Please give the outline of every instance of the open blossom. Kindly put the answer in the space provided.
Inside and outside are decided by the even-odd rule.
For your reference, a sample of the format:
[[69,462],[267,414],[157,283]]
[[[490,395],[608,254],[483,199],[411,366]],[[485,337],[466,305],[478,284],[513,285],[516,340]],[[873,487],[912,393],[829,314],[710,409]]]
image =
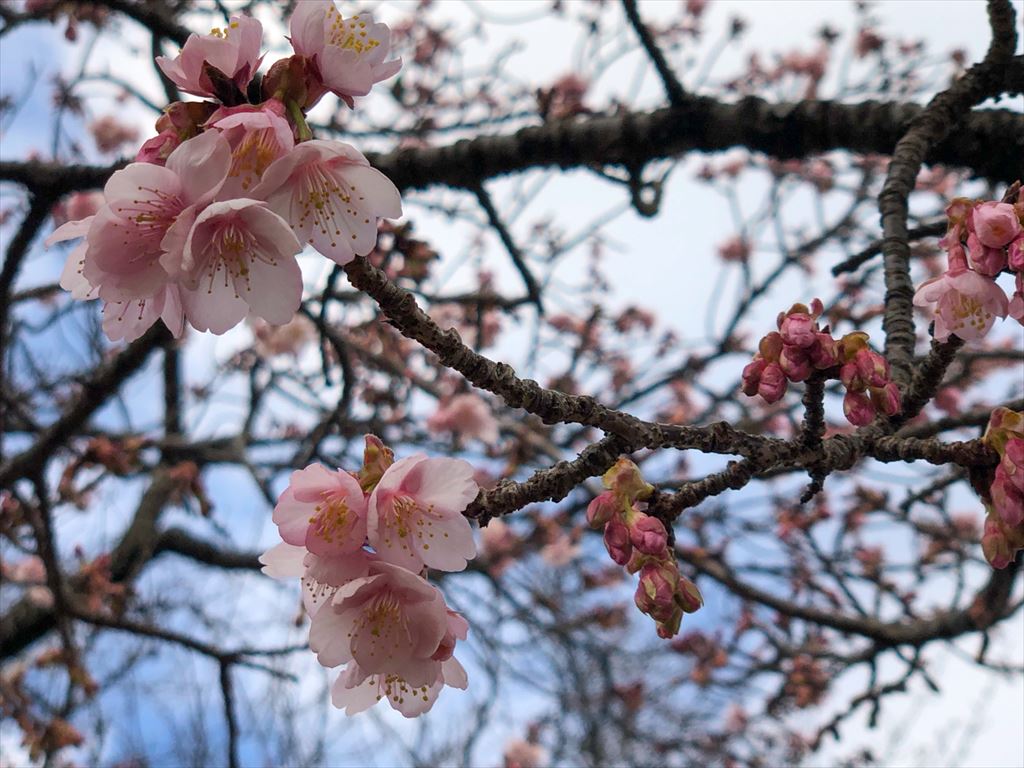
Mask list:
[[187,228],[220,190],[230,165],[230,146],[213,131],[185,142],[168,157],[166,166],[134,162],[111,176],[104,189],[105,203],[94,216],[62,225],[47,239],[46,244],[82,237],[86,239],[70,253],[60,282],[76,299],[101,298],[105,303],[104,328],[110,338],[134,340],[160,317],[176,337],[182,334],[184,313],[177,285],[169,284],[170,278],[160,261],[164,253],[164,241],[173,225],[179,224],[178,233],[187,234]]
[[488,445],[497,444],[499,437],[498,424],[486,402],[479,396],[472,393],[463,393],[453,397],[447,403],[440,405],[435,413],[427,419],[427,428],[432,432],[451,432],[466,438],[475,438]]
[[186,318],[197,330],[223,333],[243,320],[250,311],[273,325],[281,325],[291,320],[301,301],[302,283],[300,270],[295,257],[302,248],[286,221],[272,211],[262,201],[240,198],[210,204],[192,222],[183,214],[163,242],[165,252],[159,260],[168,273],[182,283],[181,298]]
[[289,485],[279,498],[273,514],[273,521],[278,525],[282,539],[289,544],[303,546],[314,554],[326,556],[355,553],[365,544],[367,525],[367,507],[364,495],[358,481],[350,474],[341,470],[331,471],[318,463],[292,473]]
[[378,217],[396,218],[402,215],[401,200],[397,188],[380,172],[370,167],[365,157],[348,144],[336,141],[312,140],[300,144],[267,168],[261,182],[252,190],[252,196],[264,200],[290,224],[301,243],[311,243],[316,250],[341,265],[348,263],[356,255],[367,255],[376,246]]
[[364,674],[395,675],[412,687],[430,686],[436,682],[437,666],[433,658],[448,631],[448,615],[444,599],[440,592],[421,577],[401,567],[381,562],[373,562],[367,576],[349,582],[336,591],[329,605],[323,606],[311,620],[309,642],[321,665],[329,668],[355,661]]
[[368,539],[382,560],[416,571],[424,566],[449,571],[464,570],[467,561],[475,556],[476,550],[470,525],[462,513],[479,492],[472,466],[465,461],[449,458],[428,458],[422,455],[415,455],[396,462],[386,470],[370,496],[368,508]]
[[959,265],[951,265],[950,270],[938,277],[927,281],[918,288],[913,300],[914,306],[925,307],[933,305],[935,314],[935,338],[943,342],[953,333],[966,342],[981,338],[991,329],[996,317],[1006,317],[1008,310],[1008,302],[1003,290],[990,279]]
[[260,180],[269,165],[291,151],[295,143],[292,129],[285,117],[285,109],[279,100],[269,99],[258,106],[244,105],[236,107],[221,107],[209,119],[205,127],[219,130],[231,145],[232,161],[228,176],[218,195],[221,200],[247,196]]
[[215,97],[220,95],[217,79],[229,80],[243,93],[261,64],[260,48],[262,40],[262,24],[251,16],[232,16],[226,29],[215,28],[207,35],[191,34],[178,55],[173,60],[162,56],[156,57],[156,62],[165,75],[183,91],[200,97]]
[[305,547],[282,542],[262,554],[258,559],[263,566],[262,572],[271,577],[281,579],[297,578],[301,580],[303,606],[309,616],[313,617],[323,605],[329,604],[338,589],[356,579],[366,577],[375,558],[373,554],[363,550],[341,555],[321,556],[308,551]]
[[332,0],[305,0],[297,5],[290,22],[290,39],[296,54],[312,63],[313,72],[323,86],[352,106],[354,97],[367,95],[374,84],[391,77],[399,71],[402,65],[401,59],[385,60],[390,50],[390,31],[386,24],[375,23],[368,12],[344,19]]

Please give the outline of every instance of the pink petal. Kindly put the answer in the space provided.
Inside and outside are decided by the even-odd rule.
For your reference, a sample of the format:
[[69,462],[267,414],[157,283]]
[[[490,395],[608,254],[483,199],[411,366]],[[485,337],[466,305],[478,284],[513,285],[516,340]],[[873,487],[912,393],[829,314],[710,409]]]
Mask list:
[[60,226],[51,233],[44,241],[45,246],[51,247],[54,243],[86,236],[95,216],[90,216],[78,221],[69,221]]
[[442,662],[442,671],[445,685],[458,688],[464,690],[468,687],[468,677],[464,668],[461,664],[454,656]]
[[302,547],[297,547],[287,543],[281,543],[269,549],[258,558],[263,565],[262,572],[274,578],[301,578],[305,570],[303,562],[306,552]]
[[477,496],[479,488],[475,480],[473,467],[467,462],[459,459],[436,457],[420,462],[407,474],[400,487],[413,495],[423,508],[434,506],[434,514],[461,513]]
[[378,701],[380,685],[377,676],[361,674],[357,663],[352,662],[345,668],[331,687],[331,701],[336,708],[344,709],[346,715],[351,716],[359,713],[375,705]]
[[[231,161],[231,148],[226,139],[217,131],[207,131],[179,145],[167,159],[166,168],[174,172],[181,180],[183,198],[188,203],[198,203],[210,201],[223,184],[230,169]],[[159,168],[148,164],[146,167]]]
[[326,16],[328,9],[334,4],[329,0],[308,0],[297,4],[292,14],[289,28],[291,45],[298,55],[306,57],[311,57],[319,53],[324,46],[324,39]]
[[279,528],[279,533],[284,542],[304,548],[305,539],[309,526],[309,519],[313,512],[312,505],[297,501],[294,494],[293,488],[289,487],[280,496],[273,512],[272,520]]
[[360,614],[357,610],[338,611],[326,606],[316,613],[311,622],[309,634],[309,647],[317,654],[317,662],[330,669],[353,659],[350,635]]
[[462,571],[466,566],[467,561],[476,557],[476,547],[469,521],[460,515],[448,518],[433,519],[428,530],[433,534],[433,538],[428,537],[428,547],[418,544],[419,555],[428,567],[450,572]]
[[222,334],[240,323],[248,313],[248,305],[238,296],[229,274],[222,264],[218,264],[212,275],[204,275],[197,288],[193,290],[185,288],[181,290],[182,302],[186,317],[191,325],[199,331],[209,331],[215,334]]

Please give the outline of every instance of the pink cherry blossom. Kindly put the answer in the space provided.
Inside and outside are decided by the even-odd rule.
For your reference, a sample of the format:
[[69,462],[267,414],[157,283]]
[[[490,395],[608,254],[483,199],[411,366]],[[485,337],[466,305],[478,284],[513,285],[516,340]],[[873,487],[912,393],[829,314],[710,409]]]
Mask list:
[[262,40],[262,25],[258,20],[244,15],[231,17],[229,25],[224,29],[215,28],[207,35],[191,34],[178,55],[173,60],[162,56],[156,57],[156,62],[165,75],[183,91],[201,97],[218,97],[217,84],[212,80],[207,67],[212,68],[234,83],[240,91],[244,91],[261,63],[260,48]]
[[100,298],[106,302],[104,328],[112,338],[135,339],[160,316],[177,337],[183,332],[181,300],[171,278],[161,264],[167,234],[176,223],[179,229],[190,227],[198,212],[206,207],[223,184],[230,164],[230,146],[215,131],[185,142],[168,157],[166,167],[143,163],[134,163],[113,174],[103,190],[105,202],[94,216],[62,225],[46,241],[47,245],[84,236],[85,240],[70,255],[60,283],[77,299]]
[[394,218],[402,215],[401,200],[397,189],[382,173],[370,167],[365,157],[348,144],[336,141],[313,140],[302,143],[267,168],[262,180],[252,192],[252,197],[267,200],[270,207],[289,222],[301,243],[311,243],[316,250],[341,265],[348,263],[356,255],[366,255],[375,247],[377,238],[377,218],[382,217]]
[[436,682],[437,664],[432,658],[445,636],[448,626],[447,610],[441,593],[421,577],[401,567],[381,562],[370,564],[368,576],[353,580],[338,588],[329,605],[325,605],[313,616],[308,640],[320,664],[328,668],[355,661],[364,674],[396,675],[412,687],[429,686]]
[[228,176],[218,195],[218,199],[223,200],[247,196],[260,180],[269,165],[291,151],[295,143],[292,129],[285,117],[285,106],[279,101],[270,99],[257,106],[220,107],[210,118],[205,127],[219,130],[231,145],[232,163]]
[[298,5],[290,20],[291,43],[296,53],[312,62],[314,71],[326,88],[352,106],[354,97],[367,95],[374,84],[391,77],[398,72],[402,65],[401,59],[385,60],[390,50],[390,31],[386,24],[375,23],[368,12],[344,19],[332,0],[306,0]]
[[93,191],[72,193],[67,199],[54,206],[51,213],[54,223],[59,226],[69,221],[78,221],[93,216],[106,201],[102,191],[94,190]]
[[341,470],[332,471],[317,463],[292,473],[288,486],[279,498],[273,514],[273,521],[278,525],[282,539],[289,544],[303,546],[315,555],[329,556],[354,553],[365,544],[367,525],[367,504],[359,483],[352,475]]
[[475,556],[476,550],[469,521],[460,514],[475,498],[479,490],[471,465],[464,461],[450,458],[428,458],[422,455],[415,455],[396,462],[387,469],[369,498],[368,513],[368,536],[370,544],[385,561],[416,571],[425,566],[447,571],[464,570],[467,561]]
[[547,752],[541,745],[520,739],[512,739],[506,744],[503,757],[504,761],[504,768],[542,768],[547,762]]
[[1008,203],[991,201],[979,204],[973,210],[971,218],[973,229],[981,244],[990,248],[1002,248],[1008,244],[1021,233],[1021,224],[1012,205]]
[[439,405],[437,411],[427,419],[427,428],[432,432],[450,432],[464,438],[477,439],[488,445],[497,444],[499,437],[498,424],[486,402],[478,395],[471,393],[464,393],[455,396],[446,403]]
[[302,249],[287,222],[268,208],[263,201],[242,198],[209,204],[190,224],[183,214],[162,243],[165,250],[160,262],[171,276],[181,281],[184,311],[189,323],[198,330],[221,334],[241,322],[250,310],[271,324],[280,325],[291,320],[301,301],[302,286],[301,273],[295,257]]
[[914,306],[925,307],[932,306],[935,313],[935,339],[945,341],[951,334],[955,334],[965,342],[983,337],[991,329],[996,317],[1006,317],[1008,310],[1008,303],[1004,292],[990,279],[963,267],[951,266],[950,270],[939,277],[927,281],[918,288],[913,300]]

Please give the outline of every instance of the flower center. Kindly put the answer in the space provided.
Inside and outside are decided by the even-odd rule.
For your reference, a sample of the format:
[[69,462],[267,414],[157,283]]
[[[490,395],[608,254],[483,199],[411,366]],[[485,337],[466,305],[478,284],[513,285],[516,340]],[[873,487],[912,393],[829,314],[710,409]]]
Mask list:
[[232,153],[232,164],[228,176],[240,179],[242,191],[247,191],[254,183],[260,179],[266,169],[279,155],[278,146],[274,133],[270,128],[247,132]]
[[349,508],[344,498],[327,491],[323,493],[324,500],[314,508],[315,514],[308,519],[317,537],[322,539],[329,544],[333,544],[345,538],[350,520]]
[[357,15],[346,21],[335,8],[331,6],[327,13],[329,21],[328,37],[330,44],[345,49],[354,50],[357,54],[362,54],[372,50],[381,44],[380,40],[370,37],[366,29],[367,25]]
[[[338,246],[337,240],[342,234],[344,230],[351,233],[352,227],[345,217],[357,217],[361,215],[353,202],[353,197],[357,191],[355,186],[349,186],[338,175],[330,175],[318,166],[311,166],[305,174],[299,198],[299,228],[304,227],[308,221],[312,220],[313,225],[321,234],[330,238],[332,247]],[[363,215],[363,223],[368,224],[371,220]],[[354,232],[349,235],[353,241],[358,238]],[[359,195],[358,200],[365,199]]]

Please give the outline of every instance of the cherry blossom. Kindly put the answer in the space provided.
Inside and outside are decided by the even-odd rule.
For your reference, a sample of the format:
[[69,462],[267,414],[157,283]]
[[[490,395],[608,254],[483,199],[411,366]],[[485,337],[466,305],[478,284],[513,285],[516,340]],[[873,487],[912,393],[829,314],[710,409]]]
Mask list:
[[919,287],[913,299],[914,306],[925,307],[932,306],[935,313],[935,339],[944,341],[954,334],[965,341],[979,339],[988,333],[997,318],[1005,317],[1008,312],[1008,301],[1003,291],[991,280],[963,266],[952,266],[942,275],[927,281]]
[[285,109],[279,100],[270,99],[257,106],[221,107],[209,119],[205,127],[220,130],[231,146],[232,161],[228,176],[218,195],[218,199],[223,200],[245,196],[258,184],[269,165],[292,150],[295,144],[292,128],[284,117]]
[[415,455],[396,462],[387,469],[369,498],[368,531],[369,541],[382,559],[416,571],[425,566],[447,571],[460,571],[477,552],[469,523],[461,513],[476,496],[479,491],[472,466],[465,461],[449,458],[428,458],[422,455]]
[[367,504],[362,490],[357,480],[350,474],[341,470],[332,471],[319,464],[314,464],[292,473],[288,487],[280,496],[273,514],[273,520],[278,526],[282,539],[289,544],[303,546],[314,554],[326,556],[354,553],[362,548],[366,538],[367,522]]
[[280,325],[290,321],[300,304],[302,288],[301,273],[295,257],[302,249],[287,222],[268,208],[264,202],[245,198],[211,203],[196,217],[189,228],[189,217],[182,215],[163,242],[165,252],[159,260],[170,275],[181,281],[184,312],[190,324],[198,330],[209,330],[217,334],[223,333],[243,320],[250,310],[271,324]]
[[402,215],[401,200],[397,189],[382,173],[370,167],[364,156],[348,144],[334,141],[313,140],[302,143],[267,168],[261,182],[252,190],[252,197],[267,200],[270,207],[289,222],[301,243],[311,243],[316,250],[341,265],[348,263],[356,255],[366,255],[375,247],[377,238],[377,218],[382,217],[396,218]]
[[160,261],[165,254],[164,241],[173,227],[184,233],[223,185],[230,163],[230,148],[226,140],[213,131],[185,142],[168,157],[166,167],[145,163],[133,163],[112,175],[104,189],[105,203],[94,216],[64,224],[52,233],[46,244],[82,237],[86,240],[70,253],[61,282],[77,299],[100,298],[105,302],[105,328],[112,339],[133,340],[161,316],[176,337],[183,332],[181,301]]
[[313,71],[324,87],[338,96],[351,107],[354,103],[353,97],[368,95],[374,84],[391,77],[399,71],[402,65],[401,59],[386,60],[390,47],[390,31],[386,24],[375,23],[368,12],[344,19],[332,0],[305,0],[296,7],[290,22],[291,43],[297,54],[313,63]]
[[204,97],[217,97],[221,95],[218,80],[223,79],[232,82],[239,92],[244,91],[261,64],[260,48],[262,40],[262,24],[250,16],[233,16],[225,29],[215,28],[207,35],[191,34],[178,55],[173,60],[162,56],[156,57],[156,63],[168,78],[186,93]]
[[312,619],[309,642],[321,665],[330,668],[355,660],[365,674],[396,675],[415,688],[436,683],[436,667],[431,658],[444,638],[448,625],[446,606],[440,592],[421,577],[401,567],[379,561],[371,564],[367,576],[353,580],[338,588],[329,604],[322,607]]

